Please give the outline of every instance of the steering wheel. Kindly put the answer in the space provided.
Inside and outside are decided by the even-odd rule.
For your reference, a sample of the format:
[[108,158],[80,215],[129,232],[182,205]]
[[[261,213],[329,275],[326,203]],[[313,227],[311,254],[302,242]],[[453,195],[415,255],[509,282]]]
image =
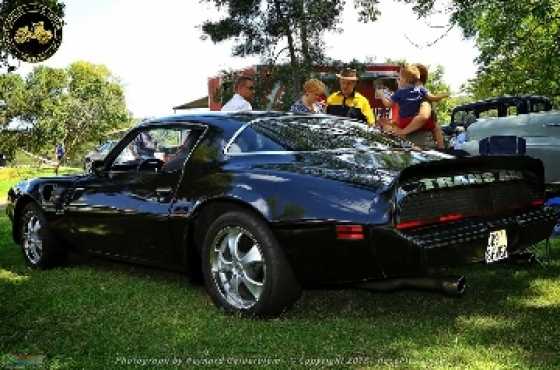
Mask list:
[[137,172],[141,171],[145,168],[153,168],[157,171],[154,172],[158,172],[162,167],[164,165],[164,161],[161,160],[157,158],[148,158],[140,161],[140,162],[137,166]]

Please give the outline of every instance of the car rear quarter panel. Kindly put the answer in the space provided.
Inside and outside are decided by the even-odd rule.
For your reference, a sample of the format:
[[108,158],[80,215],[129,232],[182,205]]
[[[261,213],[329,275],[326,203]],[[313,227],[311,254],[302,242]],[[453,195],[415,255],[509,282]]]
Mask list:
[[[183,211],[186,218],[195,217],[213,202],[230,202],[232,206],[236,204],[245,204],[267,221],[286,253],[301,283],[305,285],[329,282],[353,281],[357,279],[382,277],[371,242],[369,225],[385,225],[391,221],[392,201],[393,192],[386,187],[370,188],[349,183],[290,172],[258,169],[215,162],[205,164],[200,168],[186,167],[191,176],[185,176],[174,209]],[[345,241],[336,239],[335,224],[363,224],[366,231],[366,239],[359,241]],[[199,227],[208,227],[210,222]]]
[[328,179],[317,178],[297,174],[257,170],[232,173],[233,180],[232,185],[227,195],[244,201],[250,204],[261,212],[265,218],[271,222],[289,222],[303,220],[311,221],[324,220],[335,220],[351,222],[362,224],[380,224],[389,222],[389,195],[374,189],[369,189]]

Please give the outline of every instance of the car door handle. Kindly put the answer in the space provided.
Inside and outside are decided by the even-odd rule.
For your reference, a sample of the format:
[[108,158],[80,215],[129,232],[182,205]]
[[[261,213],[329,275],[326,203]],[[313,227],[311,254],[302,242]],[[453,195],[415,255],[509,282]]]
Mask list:
[[560,127],[560,122],[553,122],[549,123],[545,123],[544,125],[550,127]]

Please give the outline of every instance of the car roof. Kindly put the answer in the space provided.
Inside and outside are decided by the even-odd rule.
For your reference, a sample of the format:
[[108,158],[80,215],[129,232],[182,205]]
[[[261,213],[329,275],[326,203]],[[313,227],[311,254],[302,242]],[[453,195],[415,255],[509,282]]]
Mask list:
[[199,113],[174,115],[157,118],[151,118],[143,121],[130,130],[134,130],[144,127],[151,127],[166,126],[172,124],[178,124],[201,123],[222,131],[225,137],[230,137],[245,125],[252,121],[262,120],[271,122],[288,118],[310,118],[311,115],[314,118],[328,118],[332,120],[349,120],[345,117],[340,117],[322,113],[314,114],[310,115],[305,113],[269,111],[226,112],[212,111]]
[[200,112],[189,114],[177,114],[169,116],[148,119],[138,124],[134,129],[145,127],[152,127],[163,126],[175,123],[202,123],[223,132],[224,137],[230,137],[247,123],[256,119],[269,118],[278,118],[302,115],[289,112],[264,111],[230,112],[210,111],[205,112]]
[[178,114],[150,119],[142,122],[137,126],[143,126],[166,125],[171,123],[190,122],[197,122],[220,128],[239,128],[246,123],[258,118],[267,118],[288,116],[293,114],[284,112],[264,111],[230,112],[211,111],[207,112],[204,112],[188,114]]

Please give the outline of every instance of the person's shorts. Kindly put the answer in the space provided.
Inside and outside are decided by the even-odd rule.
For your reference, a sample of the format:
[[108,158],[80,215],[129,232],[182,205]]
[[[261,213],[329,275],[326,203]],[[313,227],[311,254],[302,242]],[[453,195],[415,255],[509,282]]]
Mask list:
[[[412,121],[414,117],[399,117],[397,124],[398,127],[402,129],[406,128],[411,122]],[[433,116],[430,116],[430,117],[426,122],[423,127],[422,126],[419,130],[427,131],[431,131],[435,129],[435,123],[433,119]]]

